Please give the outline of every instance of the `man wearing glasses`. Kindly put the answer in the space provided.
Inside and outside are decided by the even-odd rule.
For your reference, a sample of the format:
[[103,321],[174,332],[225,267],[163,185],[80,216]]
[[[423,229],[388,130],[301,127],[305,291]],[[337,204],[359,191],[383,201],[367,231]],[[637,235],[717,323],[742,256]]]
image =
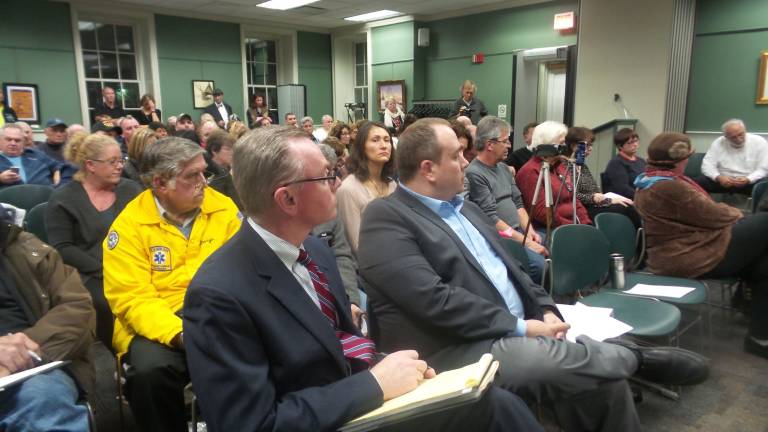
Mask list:
[[[512,127],[504,120],[498,117],[488,116],[479,121],[475,145],[478,153],[466,169],[465,174],[469,187],[468,198],[479,206],[494,223],[497,231],[504,237],[513,239],[519,243],[523,242],[523,232],[528,223],[528,214],[525,209],[522,196],[508,167],[503,161],[507,158],[511,145],[509,138]],[[530,263],[529,273],[534,281],[540,283],[547,251],[541,244],[541,237],[535,230],[531,230],[524,244]]]
[[104,257],[104,287],[105,295],[116,318],[112,347],[123,362],[127,381],[125,391],[139,428],[144,431],[186,431],[183,389],[189,381],[185,358],[181,314],[186,289],[192,277],[205,259],[232,236],[240,226],[237,208],[229,198],[206,187],[204,150],[190,140],[170,136],[147,148],[143,157],[141,177],[148,189],[127,205],[112,225],[103,245]]

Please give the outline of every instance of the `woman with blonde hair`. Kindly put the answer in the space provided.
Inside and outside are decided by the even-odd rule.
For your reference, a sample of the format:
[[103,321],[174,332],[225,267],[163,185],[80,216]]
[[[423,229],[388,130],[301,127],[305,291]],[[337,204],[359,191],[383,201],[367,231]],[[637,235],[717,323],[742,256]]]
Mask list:
[[111,311],[103,293],[102,258],[102,244],[112,223],[128,202],[141,192],[141,187],[133,181],[121,177],[125,162],[118,143],[110,137],[99,134],[78,133],[73,136],[66,145],[64,153],[68,161],[79,167],[71,182],[55,190],[47,204],[45,220],[49,244],[58,250],[65,264],[75,267],[80,274],[84,284],[90,293],[97,313],[97,336],[107,347],[111,347],[113,320]]
[[390,131],[397,134],[404,121],[405,114],[393,96],[390,96],[385,99],[384,121],[385,127],[391,128]]
[[142,157],[147,146],[152,144],[157,141],[156,133],[149,128],[142,128],[135,131],[131,138],[128,142],[127,147],[128,158],[122,171],[122,176],[135,182],[143,186],[139,173],[139,168]]
[[231,136],[236,140],[243,136],[248,130],[247,126],[241,121],[233,121],[228,123],[227,130],[230,136]]

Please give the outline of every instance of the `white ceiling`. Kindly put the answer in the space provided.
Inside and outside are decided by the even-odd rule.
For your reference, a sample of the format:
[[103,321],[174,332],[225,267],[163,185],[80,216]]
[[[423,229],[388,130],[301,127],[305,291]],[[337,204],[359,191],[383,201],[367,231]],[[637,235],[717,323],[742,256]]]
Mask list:
[[[195,16],[201,18],[208,16],[218,19],[231,19],[237,22],[252,21],[278,23],[296,28],[310,28],[330,30],[357,24],[343,19],[347,17],[385,9],[397,11],[424,20],[471,14],[492,10],[516,7],[529,4],[545,2],[546,0],[390,0],[322,0],[300,8],[284,11],[273,10],[255,6],[267,0],[119,0],[111,3],[127,6],[135,5],[144,10],[154,10],[163,14],[174,13],[184,16]],[[90,1],[69,0],[75,3],[89,3]],[[467,29],[457,29],[462,32]]]

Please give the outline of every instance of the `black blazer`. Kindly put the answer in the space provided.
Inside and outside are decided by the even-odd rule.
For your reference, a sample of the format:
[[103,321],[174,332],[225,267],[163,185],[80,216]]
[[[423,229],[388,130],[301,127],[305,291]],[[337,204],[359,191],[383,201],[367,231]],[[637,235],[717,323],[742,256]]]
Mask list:
[[211,104],[204,109],[204,113],[207,113],[213,116],[218,125],[218,121],[227,120],[227,122],[229,118],[233,113],[232,107],[228,103],[222,102],[227,112],[227,119],[223,119],[215,103]]
[[[404,349],[415,349],[432,365],[439,370],[454,368],[476,361],[497,339],[514,334],[518,319],[508,311],[506,304],[477,261],[454,232],[441,218],[402,188],[398,188],[391,196],[371,202],[367,207],[362,218],[358,256],[358,267],[368,294],[371,331],[379,350],[389,352]],[[542,319],[542,305],[556,310],[554,302],[544,290],[530,279],[519,262],[510,256],[501,243],[492,221],[472,202],[465,200],[461,212],[479,231],[507,266],[509,275],[524,304],[525,319]]]
[[[381,405],[384,397],[372,373],[365,371],[351,375],[335,333],[325,317],[289,271],[246,221],[238,233],[208,259],[199,269],[187,290],[184,309],[184,338],[190,374],[201,409],[210,431],[332,431],[347,421]],[[303,242],[306,250],[328,278],[330,288],[334,295],[342,329],[359,335],[351,320],[350,309],[332,252],[322,241],[310,236]]]

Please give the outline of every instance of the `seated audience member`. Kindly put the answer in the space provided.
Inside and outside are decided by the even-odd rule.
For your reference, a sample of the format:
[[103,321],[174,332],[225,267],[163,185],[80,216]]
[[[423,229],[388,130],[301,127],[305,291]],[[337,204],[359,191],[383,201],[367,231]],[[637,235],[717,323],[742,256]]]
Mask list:
[[[67,140],[68,140],[77,133],[80,132],[87,133],[86,129],[83,125],[79,124],[71,124],[67,127],[66,132]],[[111,120],[106,118],[105,118],[105,120]],[[30,131],[31,133],[31,128]]]
[[609,162],[604,173],[604,192],[613,192],[617,194],[630,199],[634,199],[635,189],[634,182],[638,175],[644,172],[646,161],[637,155],[639,144],[639,139],[638,135],[634,130],[627,128],[623,128],[614,134],[614,145],[618,148],[618,152]]
[[170,131],[175,131],[176,124],[178,120],[178,117],[176,116],[169,116],[167,120],[167,124]]
[[335,174],[343,181],[347,177],[349,173],[346,166],[346,162],[348,158],[348,155],[346,155],[346,147],[342,145],[338,139],[334,137],[327,137],[322,144],[326,145],[332,148],[337,157],[337,161],[334,170]]
[[[567,131],[567,127],[559,122],[545,121],[534,129],[531,146],[534,154],[516,175],[517,184],[522,193],[525,206],[529,208],[530,215],[538,227],[546,227],[548,220],[543,183],[535,206],[531,209],[535,189],[543,163],[547,163],[550,168],[550,180],[553,204],[552,211],[552,227],[574,223],[573,192],[572,173],[569,173],[565,158],[559,155],[549,156],[539,156],[535,154],[537,146],[554,144],[559,147],[564,144]],[[586,210],[581,202],[576,200],[576,219],[579,224],[591,224],[592,222]]]
[[[528,224],[528,214],[525,209],[521,193],[517,186],[508,166],[503,162],[506,158],[511,144],[509,140],[511,126],[503,119],[491,116],[487,116],[479,121],[475,146],[479,154],[464,171],[469,187],[468,198],[480,207],[495,225],[496,230],[505,238],[509,238],[519,243],[523,243],[523,233]],[[535,230],[530,230],[524,245],[530,262],[529,274],[535,282],[541,283],[545,258],[548,253],[546,249],[541,243],[542,239]]]
[[647,266],[653,273],[690,278],[720,278],[737,276],[743,278],[752,290],[752,300],[749,330],[744,342],[745,349],[749,352],[768,358],[768,280],[768,243],[762,240],[768,238],[768,214],[762,212],[746,217],[738,210],[723,203],[717,203],[695,182],[683,174],[689,157],[693,152],[690,139],[683,134],[669,132],[658,135],[648,147],[648,164],[645,171],[637,180],[636,206],[643,218],[647,241]]
[[536,122],[531,122],[533,123],[526,124],[523,130],[523,138],[526,145],[512,152],[507,159],[507,164],[513,167],[517,173],[533,155],[531,147],[532,137],[535,127],[540,124]]
[[227,131],[229,134],[235,141],[241,137],[248,132],[247,126],[241,121],[231,121],[228,125],[228,129]]
[[259,127],[272,124],[277,124],[277,118],[270,112],[263,95],[261,94],[254,94],[251,105],[247,111],[248,123],[248,127],[253,129]]
[[345,155],[348,155],[350,151],[351,139],[351,129],[346,123],[338,122],[332,127],[328,137],[332,137],[338,139],[343,146],[345,150]]
[[[333,255],[322,241],[308,234],[313,227],[335,217],[334,193],[337,181],[318,147],[296,128],[261,128],[236,143],[234,163],[235,181],[248,217],[237,234],[203,264],[187,290],[183,314],[189,370],[200,407],[210,431],[334,431],[347,421],[380,406],[382,402],[412,390],[422,380],[435,374],[415,351],[398,351],[372,365],[375,347],[355,327]],[[542,430],[516,396],[492,386],[486,395],[476,404],[404,422],[385,430],[505,431],[510,430]]]
[[53,184],[65,184],[71,181],[72,177],[77,170],[77,168],[66,161],[63,150],[67,137],[66,133],[67,125],[63,120],[57,118],[53,118],[47,121],[45,131],[46,141],[42,142],[37,145],[37,150],[41,151],[51,158],[61,163],[59,168],[60,174],[60,181]]
[[[592,220],[600,213],[609,212],[622,214],[630,218],[635,226],[639,228],[641,224],[641,220],[630,199],[618,197],[609,197],[600,192],[600,187],[585,162],[581,165],[577,165],[577,199],[583,204]],[[590,129],[583,127],[573,127],[568,129],[565,140],[566,150],[566,156],[574,161],[579,144],[584,146],[584,160],[589,157],[593,149],[594,135]]]
[[746,132],[746,127],[743,121],[738,119],[731,119],[724,123],[722,127],[723,135],[714,141],[704,157],[701,168],[703,175],[695,179],[706,191],[714,193],[732,192],[750,195],[754,184],[768,176],[768,143],[765,139],[758,135]]
[[128,149],[127,159],[122,172],[122,176],[135,182],[140,185],[146,187],[143,182],[140,175],[140,166],[144,153],[148,147],[157,141],[156,135],[148,128],[142,128],[132,135],[131,139],[128,144],[127,151]]
[[113,316],[105,297],[103,287],[102,256],[102,243],[112,222],[127,204],[142,191],[140,184],[120,177],[125,161],[116,141],[108,136],[81,133],[72,138],[65,149],[67,159],[80,168],[74,175],[73,181],[54,191],[50,198],[46,209],[45,222],[49,244],[57,249],[66,264],[76,268],[92,297],[97,319],[96,335],[110,349],[113,331]]
[[112,87],[106,86],[102,90],[102,100],[97,102],[94,111],[94,121],[100,121],[106,118],[117,119],[125,116],[126,114],[121,105],[121,102],[117,100],[115,91]]
[[121,145],[121,149],[125,155],[127,152],[127,145],[135,131],[139,130],[139,124],[136,119],[129,115],[120,119],[117,124],[122,128],[123,132],[122,136],[117,140]]
[[163,123],[159,122],[151,122],[148,124],[148,128],[153,131],[157,139],[161,139],[169,136],[168,128]]
[[376,122],[367,122],[360,129],[356,139],[352,145],[350,154],[345,164],[349,174],[342,182],[337,192],[338,206],[339,215],[346,229],[346,235],[354,254],[357,252],[361,217],[368,203],[377,198],[388,196],[395,190],[396,184],[392,177],[395,169],[394,149],[391,143],[391,136],[383,124]]
[[[452,127],[462,148],[463,157],[469,162],[470,162],[476,157],[477,151],[475,147],[473,134],[461,123],[453,122]],[[469,187],[465,180],[465,191],[468,192]]]
[[215,131],[220,131],[221,129],[217,126],[215,122],[211,121],[204,121],[206,122],[201,122],[201,124],[197,132],[198,132],[199,142],[202,147],[205,148],[207,147],[207,140],[211,133]]
[[369,120],[365,119],[360,119],[356,121],[350,126],[350,141],[353,142],[356,138],[358,132],[361,126]]
[[651,347],[644,348],[620,339],[605,344],[582,336],[574,344],[565,340],[568,325],[563,322],[554,302],[540,286],[533,283],[500,242],[493,223],[478,206],[457,196],[462,189],[463,171],[467,165],[461,154],[461,148],[448,123],[441,119],[421,119],[402,135],[397,159],[401,184],[391,196],[371,202],[363,217],[358,254],[359,271],[366,289],[374,339],[382,351],[412,348],[437,369],[458,367],[489,351],[501,363],[495,384],[523,394],[538,395],[553,406],[560,426],[567,431],[639,431],[641,427],[626,379],[633,374],[668,384],[694,384],[705,380],[709,371],[706,360],[696,354],[676,348]]
[[393,96],[390,96],[385,99],[384,122],[385,126],[389,128],[393,133],[397,133],[402,125],[404,120],[405,114]]
[[206,149],[211,159],[211,161],[217,165],[222,173],[229,173],[232,163],[233,147],[236,140],[224,131],[216,130],[211,133],[208,137],[208,145]]
[[313,135],[314,127],[313,119],[309,116],[306,116],[301,119],[301,126],[302,128],[308,136],[315,144],[319,144],[317,138]]
[[317,138],[318,142],[323,142],[330,132],[333,122],[333,117],[327,114],[326,114],[321,117],[322,127],[314,130],[313,135]]
[[[100,134],[111,138],[116,141],[117,137],[122,135],[122,129],[114,123],[111,119],[107,119],[94,123],[91,129],[91,133]],[[67,143],[75,135],[70,135],[67,132]],[[66,152],[66,146],[65,148],[65,154]]]
[[115,220],[103,244],[104,292],[116,319],[112,346],[122,362],[127,363],[125,392],[140,431],[187,432],[183,390],[189,379],[185,360],[181,313],[185,293],[192,277],[204,260],[236,232],[240,225],[237,209],[230,199],[206,187],[204,150],[194,143],[180,137],[168,137],[146,148],[141,162],[142,178],[149,188],[128,204]]
[[21,184],[37,184],[53,186],[58,184],[60,179],[60,170],[62,163],[51,158],[36,149],[24,147],[24,134],[22,129],[13,123],[8,123],[1,129],[2,133],[0,140],[2,151],[0,151],[0,188]]
[[290,112],[285,114],[284,119],[284,124],[288,126],[297,127],[298,127],[298,123],[297,118],[295,113]]
[[141,109],[135,117],[140,125],[148,125],[153,122],[161,123],[162,119],[161,109],[156,108],[156,103],[152,94],[146,94],[141,97],[140,102]]
[[89,429],[87,408],[76,401],[93,389],[95,375],[90,353],[94,320],[94,313],[88,293],[84,288],[76,271],[64,264],[56,251],[32,235],[6,221],[0,222],[0,273],[0,358],[0,378],[37,366],[39,358],[45,362],[61,360],[71,362],[63,368],[39,374],[0,392],[0,431],[85,431]]
[[174,127],[174,135],[178,136],[184,131],[190,130],[193,131],[195,130],[195,125],[190,115],[185,113],[181,113],[177,116],[177,120]]
[[[24,136],[24,148],[34,148],[38,144],[34,140],[34,134],[32,129],[28,123],[21,121],[13,123],[20,127],[23,132]],[[81,129],[85,129],[80,125],[72,125],[69,127],[76,126],[80,126]],[[70,137],[69,128],[67,130],[67,136]]]

